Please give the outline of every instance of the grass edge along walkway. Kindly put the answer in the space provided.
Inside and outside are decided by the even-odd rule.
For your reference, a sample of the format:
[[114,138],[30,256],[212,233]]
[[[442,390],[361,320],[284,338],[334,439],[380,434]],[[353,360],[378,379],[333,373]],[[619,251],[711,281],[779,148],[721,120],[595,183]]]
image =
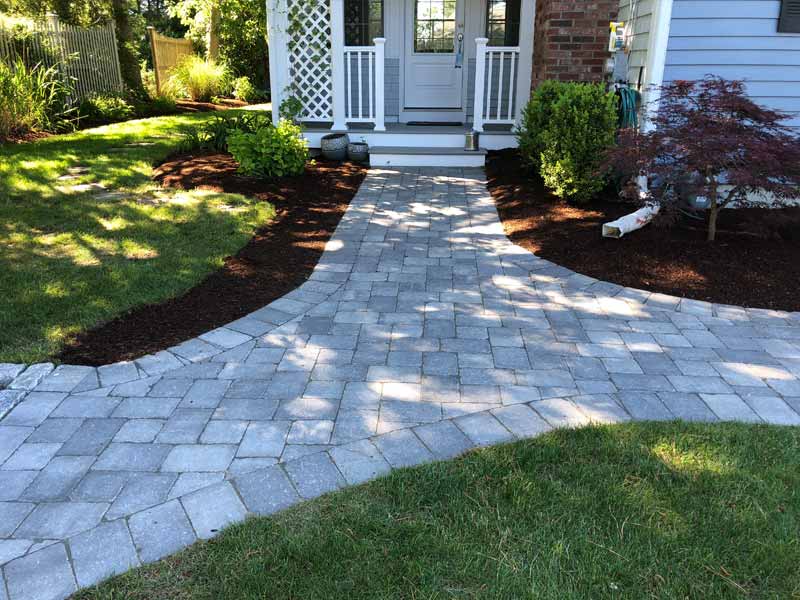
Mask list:
[[800,593],[800,428],[736,424],[691,424],[671,422],[629,424],[554,431],[534,439],[472,452],[459,459],[400,470],[370,483],[330,494],[269,517],[252,518],[164,560],[136,569],[76,595],[81,600],[109,599],[392,598],[693,598],[792,597]]
[[[152,166],[178,148],[182,130],[214,116],[210,113],[152,118],[125,122],[21,144],[0,146],[0,290],[0,362],[38,362],[53,356],[72,335],[117,316],[134,307],[164,300],[187,290],[223,264],[223,260],[243,246],[259,226],[267,222],[274,214],[273,207],[238,195],[162,190],[151,181]],[[84,184],[100,184],[104,189],[82,190]]]

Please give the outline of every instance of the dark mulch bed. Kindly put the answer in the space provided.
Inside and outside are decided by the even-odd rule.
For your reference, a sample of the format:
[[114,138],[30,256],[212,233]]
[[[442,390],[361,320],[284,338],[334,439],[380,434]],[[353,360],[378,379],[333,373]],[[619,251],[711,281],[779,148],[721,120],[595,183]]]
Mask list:
[[204,102],[181,99],[176,101],[176,105],[180,112],[207,112],[227,110],[239,108],[247,106],[247,103],[236,99],[220,99],[218,103]]
[[619,240],[601,237],[601,225],[636,209],[635,205],[620,202],[611,191],[587,205],[574,206],[560,201],[547,192],[540,179],[523,166],[516,150],[490,153],[486,166],[491,193],[496,203],[507,234],[514,242],[542,257],[581,273],[621,285],[684,297],[728,304],[796,311],[800,309],[800,208],[774,210],[753,208],[722,211],[717,242],[705,242],[705,223],[686,218],[673,227],[652,224]]
[[0,144],[6,144],[25,143],[49,137],[53,134],[47,132],[33,131],[27,131],[22,133],[14,133],[9,137],[0,137]]
[[277,217],[264,227],[234,256],[228,258],[222,268],[179,297],[158,304],[144,306],[79,335],[57,358],[65,363],[97,366],[121,360],[128,360],[169,347],[246,315],[291,291],[307,279],[365,175],[366,168],[350,163],[332,165],[321,162],[308,166],[302,176],[269,181],[238,175],[236,162],[227,154],[177,156],[155,169],[154,178],[164,186],[186,189],[198,188],[242,194],[273,203]]

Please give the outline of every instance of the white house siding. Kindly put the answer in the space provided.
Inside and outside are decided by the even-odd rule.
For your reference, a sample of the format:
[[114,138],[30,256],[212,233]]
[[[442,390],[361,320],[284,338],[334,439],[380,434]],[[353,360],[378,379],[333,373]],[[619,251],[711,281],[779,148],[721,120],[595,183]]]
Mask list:
[[631,48],[628,58],[628,70],[627,79],[629,84],[640,91],[647,79],[645,72],[654,4],[658,0],[621,0],[618,19],[627,23],[631,34],[630,42]]

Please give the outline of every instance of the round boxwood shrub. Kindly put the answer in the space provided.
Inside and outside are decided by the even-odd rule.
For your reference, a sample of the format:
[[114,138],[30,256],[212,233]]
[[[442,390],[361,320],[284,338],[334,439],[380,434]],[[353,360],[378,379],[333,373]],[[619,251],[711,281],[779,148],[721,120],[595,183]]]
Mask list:
[[607,92],[602,85],[572,83],[563,89],[554,103],[542,136],[543,148],[541,155],[540,171],[545,183],[557,196],[571,201],[582,202],[589,200],[605,186],[605,177],[598,171],[606,149],[614,144],[617,120],[616,97],[613,92]]
[[543,135],[549,121],[555,102],[569,85],[568,83],[552,80],[547,80],[540,83],[533,92],[530,100],[523,110],[520,126],[517,133],[519,152],[524,160],[538,170],[541,162],[541,154],[544,149]]
[[267,125],[260,127],[253,132],[246,132],[238,130],[230,131],[227,138],[228,150],[239,163],[239,169],[243,174],[272,178],[302,174],[308,157],[308,147],[299,127],[283,119],[277,126]]

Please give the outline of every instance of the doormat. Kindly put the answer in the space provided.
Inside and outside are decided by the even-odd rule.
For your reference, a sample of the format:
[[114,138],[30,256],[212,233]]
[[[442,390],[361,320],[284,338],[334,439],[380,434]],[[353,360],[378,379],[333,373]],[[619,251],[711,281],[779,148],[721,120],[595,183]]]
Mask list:
[[406,125],[413,126],[463,126],[463,122],[450,122],[428,121],[409,121]]

